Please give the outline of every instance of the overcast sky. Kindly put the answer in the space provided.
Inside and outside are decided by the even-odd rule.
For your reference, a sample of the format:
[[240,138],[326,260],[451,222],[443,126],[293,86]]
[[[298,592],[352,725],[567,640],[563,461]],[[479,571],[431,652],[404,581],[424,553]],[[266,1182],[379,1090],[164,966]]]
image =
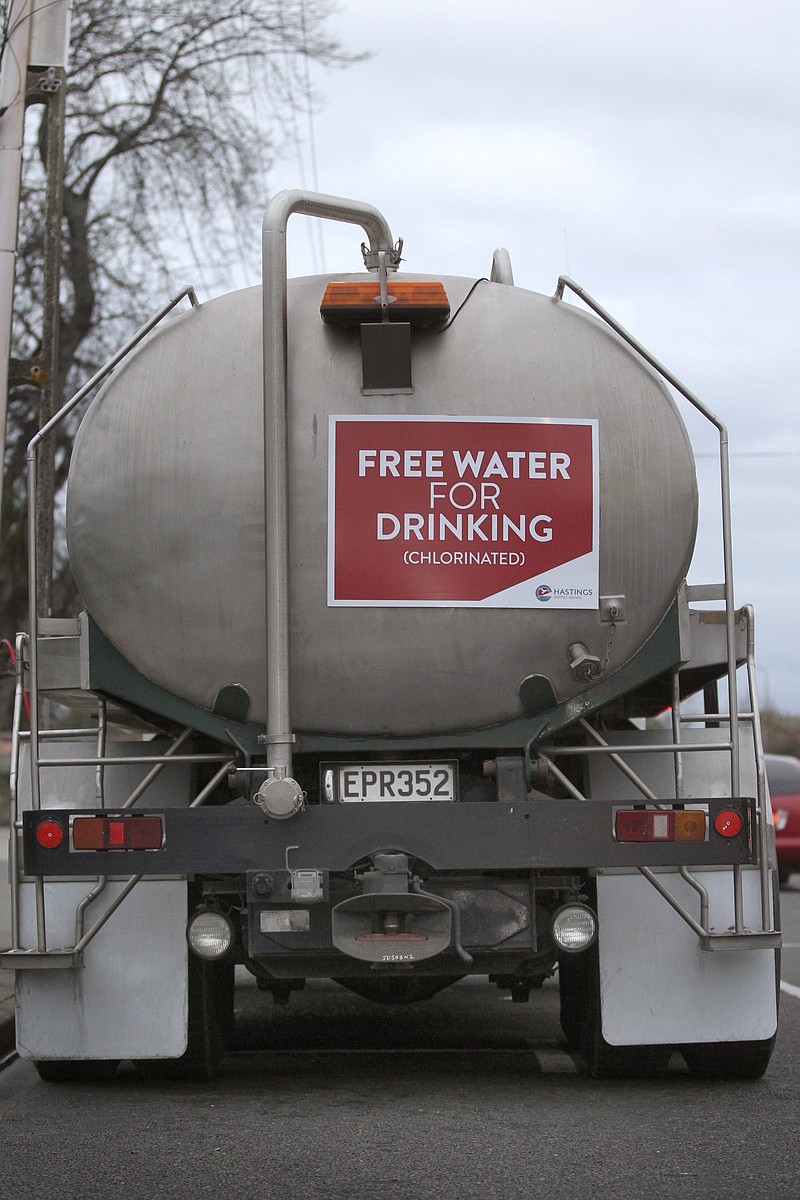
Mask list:
[[[496,246],[509,249],[517,285],[552,294],[559,273],[568,273],[591,292],[730,427],[737,601],[756,605],[760,700],[785,712],[800,713],[800,640],[796,613],[800,596],[800,443],[797,279],[800,263],[800,4],[795,0],[573,0],[560,4],[523,0],[347,0],[328,26],[352,51],[372,50],[372,59],[342,72],[314,75],[324,103],[313,119],[313,154],[305,125],[302,166],[288,154],[272,174],[272,190],[318,184],[319,190],[371,202],[385,214],[395,236],[403,236],[408,270],[487,276]],[[702,529],[689,582],[718,582],[722,576],[715,544],[718,491],[715,434],[693,419],[689,427],[698,457]],[[360,270],[360,231],[326,223],[323,251],[309,237],[307,218],[294,217],[290,226],[290,273]]]

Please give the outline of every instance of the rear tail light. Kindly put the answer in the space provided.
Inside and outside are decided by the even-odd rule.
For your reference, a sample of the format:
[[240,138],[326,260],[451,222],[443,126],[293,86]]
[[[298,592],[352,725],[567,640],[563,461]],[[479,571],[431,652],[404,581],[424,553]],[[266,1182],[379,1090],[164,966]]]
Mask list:
[[618,842],[667,842],[704,841],[706,837],[707,821],[705,811],[693,809],[682,810],[621,809],[615,813],[615,837]]
[[110,817],[75,817],[72,822],[72,848],[76,851],[123,850],[152,850],[161,849],[163,842],[163,823],[161,816],[126,815]]

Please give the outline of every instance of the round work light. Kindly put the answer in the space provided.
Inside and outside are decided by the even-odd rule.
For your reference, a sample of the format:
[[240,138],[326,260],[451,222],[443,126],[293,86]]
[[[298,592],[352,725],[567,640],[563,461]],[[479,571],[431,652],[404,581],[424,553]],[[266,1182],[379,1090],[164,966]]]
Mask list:
[[577,953],[589,948],[596,939],[598,922],[595,914],[588,906],[578,903],[563,905],[554,915],[552,929],[553,937],[560,950],[569,953]]
[[194,913],[189,920],[187,927],[187,940],[192,951],[200,958],[209,961],[221,960],[230,950],[235,940],[235,932],[233,924],[227,916],[217,909],[201,909]]

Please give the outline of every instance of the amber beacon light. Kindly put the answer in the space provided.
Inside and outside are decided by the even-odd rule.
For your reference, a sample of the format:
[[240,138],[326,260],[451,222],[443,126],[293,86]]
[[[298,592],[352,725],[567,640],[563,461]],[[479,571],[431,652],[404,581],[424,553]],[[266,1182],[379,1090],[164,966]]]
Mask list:
[[[418,327],[436,324],[446,320],[450,312],[450,306],[444,287],[441,282],[401,281],[393,280],[388,284],[386,315],[390,321],[402,321]],[[381,321],[384,317],[379,284],[375,279],[365,281],[328,283],[320,308],[321,317],[326,323],[344,326],[354,326],[364,323]]]

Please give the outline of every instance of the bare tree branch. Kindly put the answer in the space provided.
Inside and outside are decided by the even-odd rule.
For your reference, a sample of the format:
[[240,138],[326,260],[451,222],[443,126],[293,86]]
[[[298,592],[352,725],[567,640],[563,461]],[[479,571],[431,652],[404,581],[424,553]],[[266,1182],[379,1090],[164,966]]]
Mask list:
[[[278,143],[291,133],[295,107],[317,103],[306,87],[309,60],[328,68],[344,67],[356,59],[326,33],[325,22],[333,10],[330,0],[159,0],[128,0],[121,6],[102,0],[83,0],[73,8],[66,128],[59,394],[70,393],[181,280],[168,280],[168,250],[192,256],[195,238],[223,264],[239,251],[236,225],[268,197],[267,177]],[[36,358],[41,349],[44,197],[44,147],[38,137],[28,138],[20,219],[14,338],[0,541],[0,632],[6,637],[26,624],[24,485],[25,446],[37,428],[38,388],[34,385]],[[63,486],[68,468],[70,427],[56,450],[57,485]],[[69,588],[69,574],[61,546],[59,591]]]

